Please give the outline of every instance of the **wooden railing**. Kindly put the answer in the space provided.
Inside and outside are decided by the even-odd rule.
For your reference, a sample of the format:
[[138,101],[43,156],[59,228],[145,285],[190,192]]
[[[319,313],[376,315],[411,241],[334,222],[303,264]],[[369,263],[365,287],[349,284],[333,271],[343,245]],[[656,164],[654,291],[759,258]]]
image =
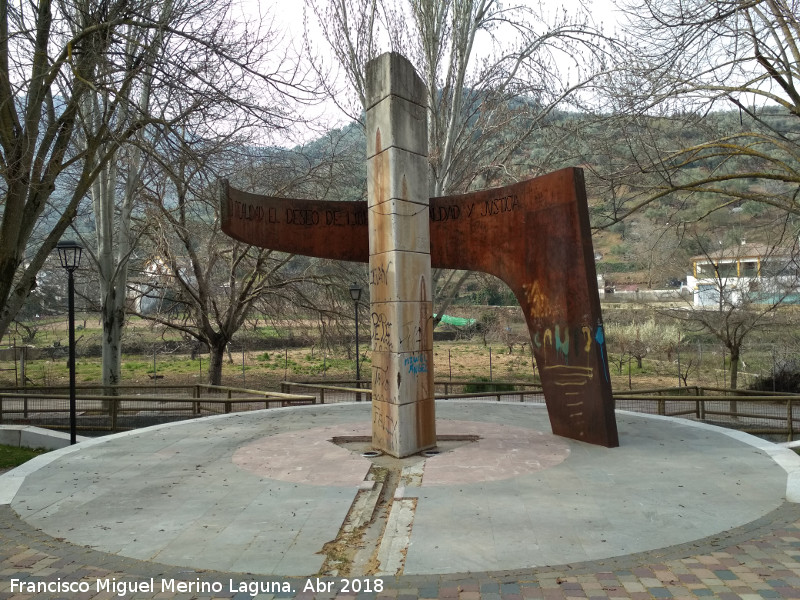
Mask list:
[[[767,392],[709,387],[690,386],[639,390],[614,394],[616,407],[637,412],[687,418],[711,422],[755,434],[784,436],[791,441],[796,431],[800,430],[800,395],[775,392]],[[448,400],[486,398],[543,403],[544,399],[540,384],[531,382],[505,381],[484,382],[443,380],[434,382],[436,386],[445,390],[445,394],[437,393],[436,400]],[[287,392],[297,389],[316,394],[320,403],[327,403],[332,396],[335,402],[352,401],[358,394],[365,395],[368,402],[371,392],[358,386],[353,380],[343,382],[346,386],[331,382],[282,382],[282,391]],[[464,393],[451,393],[452,387],[469,385],[494,385],[499,387],[514,386],[515,390],[483,391]],[[370,385],[363,381],[358,385]]]
[[[535,400],[542,401],[541,384],[532,382],[506,381],[466,381],[443,380],[434,382],[435,388],[444,388],[444,394],[436,393],[435,398],[439,400],[451,399],[494,398],[498,401],[509,398],[519,398],[519,402],[523,402],[527,396],[535,396]],[[351,401],[361,401],[361,396],[365,397],[366,401],[371,401],[370,381],[343,380],[335,382],[306,381],[294,382],[285,381],[281,383],[281,390],[288,393],[297,388],[318,394],[319,403],[323,404],[334,394],[334,402]],[[451,393],[452,388],[478,386],[489,388],[514,387],[510,390],[496,389],[471,392]]]
[[[144,413],[162,415],[176,414],[177,419],[261,408],[359,400],[370,402],[372,393],[366,381],[351,381],[338,382],[282,382],[280,392],[203,384],[159,386],[155,389],[152,385],[116,385],[113,391],[130,393],[104,394],[109,388],[102,386],[77,386],[77,406],[85,422],[94,417],[107,419],[103,429],[119,430],[121,417]],[[800,395],[781,393],[693,386],[638,390],[613,394],[616,407],[637,412],[689,418],[719,424],[752,433],[785,436],[790,442],[800,427],[800,410],[795,417],[795,409],[800,406]],[[52,420],[61,420],[68,411],[68,387],[28,388],[7,388],[0,393],[0,422],[29,422],[44,426],[59,427],[47,423],[46,415],[59,415]],[[544,401],[540,385],[532,382],[504,381],[482,382],[442,380],[434,383],[443,393],[436,393],[437,400],[487,398],[540,403]],[[453,390],[467,385],[514,386],[513,390],[486,390],[459,394]]]
[[[661,388],[613,394],[617,408],[631,408],[635,411],[670,416],[681,416],[719,424],[757,435],[785,435],[791,442],[800,423],[800,414],[794,415],[795,409],[800,408],[800,395],[790,393],[731,389],[712,387],[689,386],[676,388]],[[652,404],[654,409],[642,410],[642,405]]]
[[[198,384],[166,386],[158,390],[164,393],[152,394],[153,386],[115,385],[112,390],[147,390],[149,394],[123,394],[105,395],[101,393],[89,393],[109,391],[109,386],[76,386],[76,406],[81,415],[109,421],[100,429],[120,430],[119,417],[128,414],[150,413],[175,414],[185,413],[194,417],[210,414],[231,413],[237,406],[246,405],[248,409],[277,406],[282,407],[315,404],[317,398],[313,395],[287,394],[278,392],[221,386]],[[69,410],[69,387],[30,388],[9,388],[0,393],[0,423],[7,422],[31,421],[44,426],[54,426],[43,422],[42,415],[66,414]],[[165,390],[184,392],[180,395],[168,395]]]

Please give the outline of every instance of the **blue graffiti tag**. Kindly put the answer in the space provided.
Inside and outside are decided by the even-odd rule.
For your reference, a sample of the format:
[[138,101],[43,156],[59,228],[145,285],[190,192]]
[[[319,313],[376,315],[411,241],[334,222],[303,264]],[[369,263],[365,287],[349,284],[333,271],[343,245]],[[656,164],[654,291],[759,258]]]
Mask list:
[[603,369],[605,377],[607,382],[609,382],[609,378],[608,367],[606,363],[605,340],[602,322],[598,321],[597,329],[595,335],[595,340],[601,348],[600,354],[603,365]]
[[555,330],[555,337],[556,351],[562,355],[565,364],[569,365],[569,347],[570,343],[569,336],[569,329],[565,327],[564,338],[561,338],[560,329],[559,325],[556,323]]
[[404,364],[408,369],[408,373],[412,374],[427,373],[428,371],[427,358],[425,354],[421,354],[419,355],[414,355],[404,358]]

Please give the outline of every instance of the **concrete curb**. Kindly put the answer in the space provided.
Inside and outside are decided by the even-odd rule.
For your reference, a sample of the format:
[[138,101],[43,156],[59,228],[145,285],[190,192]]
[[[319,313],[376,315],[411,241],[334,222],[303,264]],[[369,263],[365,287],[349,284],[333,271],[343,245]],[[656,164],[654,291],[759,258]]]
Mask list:
[[[0,444],[17,447],[36,448],[44,448],[50,450],[56,450],[70,445],[70,438],[69,434],[64,433],[33,426],[19,425],[0,425]],[[90,439],[82,436],[78,436],[78,441],[82,441]]]

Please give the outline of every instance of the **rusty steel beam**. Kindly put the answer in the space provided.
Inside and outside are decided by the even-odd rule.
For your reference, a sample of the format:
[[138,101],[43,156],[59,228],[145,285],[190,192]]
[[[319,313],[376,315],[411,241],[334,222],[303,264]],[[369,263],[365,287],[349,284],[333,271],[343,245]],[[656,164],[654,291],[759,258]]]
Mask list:
[[[431,267],[482,271],[496,276],[510,286],[524,312],[554,434],[612,448],[619,444],[615,418],[582,169],[568,168],[509,186],[430,200]],[[331,259],[369,262],[366,202],[316,201],[267,197],[242,192],[223,184],[221,200],[223,232],[243,242],[281,251]]]

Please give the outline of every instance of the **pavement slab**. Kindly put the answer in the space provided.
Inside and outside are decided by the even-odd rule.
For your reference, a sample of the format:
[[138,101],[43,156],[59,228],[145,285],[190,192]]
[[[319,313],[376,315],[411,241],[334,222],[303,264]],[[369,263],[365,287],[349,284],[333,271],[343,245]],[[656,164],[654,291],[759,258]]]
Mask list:
[[[437,406],[438,432],[478,436],[478,440],[421,461],[422,479],[404,487],[400,503],[413,498],[414,513],[401,576],[318,578],[325,543],[335,538],[372,463],[328,440],[369,430],[369,404],[302,407],[235,414],[131,432],[53,452],[39,467],[26,465],[24,479],[13,472],[0,477],[0,495],[11,503],[0,506],[0,598],[291,598],[601,598],[800,597],[800,508],[787,500],[795,465],[791,456],[757,438],[678,420],[618,413],[621,448],[606,449],[552,436],[544,409],[513,403],[440,402]],[[123,581],[144,581],[136,593],[113,583]]]

